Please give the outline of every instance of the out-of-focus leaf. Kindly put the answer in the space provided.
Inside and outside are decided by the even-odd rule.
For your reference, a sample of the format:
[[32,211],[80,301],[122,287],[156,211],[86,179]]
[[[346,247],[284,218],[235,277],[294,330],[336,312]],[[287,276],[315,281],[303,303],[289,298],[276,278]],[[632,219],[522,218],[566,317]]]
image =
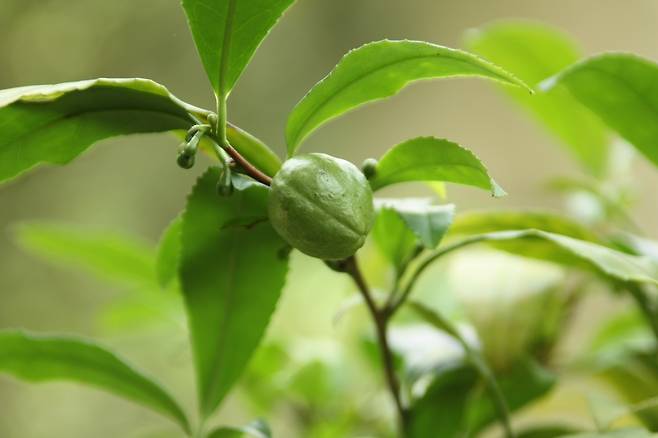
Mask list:
[[[506,401],[511,412],[518,410],[545,395],[552,389],[556,382],[556,376],[551,373],[529,358],[518,362],[510,369],[495,376],[499,387]],[[480,430],[495,421],[497,417],[496,409],[490,398],[481,397],[472,404],[470,417],[471,423],[475,430]]]
[[479,211],[463,213],[456,216],[449,231],[451,237],[459,235],[470,235],[510,230],[535,229],[563,235],[586,241],[597,242],[602,242],[592,231],[583,225],[569,218],[552,213],[536,211]]
[[441,78],[460,76],[478,76],[526,88],[525,84],[504,70],[476,56],[466,52],[419,41],[396,41],[384,40],[366,44],[347,53],[333,70],[322,80],[316,84],[296,106],[289,116],[286,131],[289,156],[293,155],[303,140],[313,131],[328,121],[371,101],[380,100],[394,95],[411,83],[422,79]]
[[558,84],[566,87],[572,95],[599,117],[606,124],[634,146],[654,164],[658,166],[658,89],[655,85],[658,81],[658,65],[654,62],[632,54],[610,53],[591,57],[564,70],[543,84],[545,89],[552,90]]
[[[220,74],[226,73],[226,91],[231,90],[263,40],[285,11],[295,0],[183,0],[182,2],[197,49],[214,90],[219,93]],[[226,65],[222,65],[222,61],[226,61]]]
[[0,372],[4,372],[26,381],[37,382],[60,380],[76,381],[117,395],[154,410],[177,422],[188,433],[190,429],[185,414],[173,398],[158,384],[150,378],[135,369],[111,352],[91,342],[68,337],[37,336],[18,331],[6,331],[0,331]]
[[0,90],[0,182],[13,178],[40,163],[65,164],[71,161],[97,141],[120,135],[169,131],[189,128],[195,122],[188,113],[197,110],[172,96],[164,86],[145,79],[96,79],[55,85],[40,85]]
[[[658,361],[654,353],[628,352],[628,354],[617,357],[615,362],[606,365],[599,375],[613,386],[620,395],[630,404],[640,404],[647,400],[654,399],[658,393]],[[636,411],[636,415],[651,431],[658,431],[658,405]]]
[[462,365],[449,367],[442,370],[437,374],[423,396],[412,405],[409,421],[409,427],[408,434],[410,438],[425,438],[429,436],[434,436],[447,438],[460,437],[467,429],[469,402],[472,397],[473,387],[478,378],[476,372],[471,366]]
[[[471,364],[463,364],[456,367],[450,366],[440,370],[422,397],[412,406],[411,421],[411,438],[423,438],[434,435],[429,433],[437,432],[436,436],[447,437],[463,437],[465,433],[478,431],[490,424],[496,417],[490,400],[483,397],[478,386],[481,376]],[[544,395],[552,388],[556,378],[531,360],[527,359],[519,362],[504,373],[495,375],[511,412],[517,410]]]
[[562,438],[651,438],[657,436],[647,431],[642,429],[632,428],[627,429],[621,429],[612,431],[587,433],[577,434],[563,435]]
[[432,205],[425,202],[414,202],[414,200],[402,199],[377,199],[376,201],[381,210],[391,210],[398,214],[405,224],[415,235],[421,245],[426,248],[433,249],[437,247],[441,240],[448,230],[453,220],[455,208],[454,204],[444,205]]
[[171,222],[162,234],[158,248],[155,265],[157,280],[159,285],[164,289],[175,280],[178,273],[178,269],[180,260],[182,220],[180,216]]
[[570,426],[562,425],[547,425],[545,426],[539,426],[527,428],[516,434],[516,438],[558,438],[567,435],[577,433],[577,429]]
[[375,176],[369,180],[374,191],[389,185],[397,183],[419,181],[435,181],[448,182],[472,186],[491,191],[492,195],[497,197],[505,195],[504,191],[491,177],[482,162],[470,151],[457,144],[447,140],[430,137],[419,137],[397,145],[384,154],[377,164]]
[[[515,74],[529,85],[534,86],[575,62],[581,57],[581,52],[572,39],[561,31],[543,24],[519,21],[502,21],[469,32],[466,37],[466,44],[468,48]],[[527,109],[566,145],[583,166],[595,175],[601,176],[605,172],[609,153],[609,144],[607,131],[602,123],[577,101],[565,89],[555,89],[550,92],[531,95],[508,87],[505,91],[517,102]]]
[[221,427],[211,432],[210,433],[207,438],[272,438],[272,434],[268,425],[263,420],[256,420],[248,425],[240,428],[230,427]]
[[619,282],[630,282],[658,284],[658,266],[649,258],[629,255],[595,243],[577,239],[568,236],[531,229],[529,230],[501,231],[470,236],[460,245],[479,242],[496,243],[496,247],[505,242],[505,250],[524,256],[548,260],[568,267],[588,269]]
[[234,178],[235,192],[229,197],[219,197],[216,192],[220,169],[212,168],[199,179],[190,196],[183,217],[180,277],[188,314],[199,392],[201,410],[204,416],[210,415],[218,405],[241,374],[263,335],[274,310],[284,283],[287,267],[286,245],[266,221],[268,188],[239,175]]
[[86,270],[103,279],[131,286],[151,286],[155,284],[154,256],[153,249],[136,238],[112,232],[85,230],[73,225],[52,224],[44,223],[24,223],[17,226],[15,235],[18,242],[24,249],[58,263]]

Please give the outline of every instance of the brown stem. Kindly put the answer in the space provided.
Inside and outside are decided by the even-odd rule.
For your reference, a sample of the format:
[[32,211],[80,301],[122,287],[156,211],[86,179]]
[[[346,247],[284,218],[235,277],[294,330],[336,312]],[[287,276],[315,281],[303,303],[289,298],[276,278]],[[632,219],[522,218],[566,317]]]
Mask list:
[[398,415],[400,433],[403,438],[406,435],[407,411],[402,401],[400,388],[400,384],[395,372],[393,355],[388,341],[387,328],[389,320],[388,314],[385,309],[379,309],[373,298],[369,288],[359,268],[356,258],[353,256],[346,260],[344,265],[345,271],[353,279],[367,306],[375,324],[378,343],[380,348],[383,366],[388,387],[396,407]]
[[270,186],[273,179],[261,171],[252,164],[227,142],[226,147],[224,148],[234,161],[238,164],[253,178],[263,184]]

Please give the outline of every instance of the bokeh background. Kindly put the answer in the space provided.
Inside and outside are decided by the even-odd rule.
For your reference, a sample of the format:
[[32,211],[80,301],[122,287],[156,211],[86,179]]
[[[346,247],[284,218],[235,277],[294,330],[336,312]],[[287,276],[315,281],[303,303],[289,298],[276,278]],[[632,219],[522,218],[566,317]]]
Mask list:
[[[132,235],[152,247],[169,221],[182,209],[189,187],[203,166],[184,172],[175,163],[176,138],[165,135],[144,135],[103,141],[66,168],[40,168],[0,188],[0,327],[23,327],[38,331],[71,332],[100,338],[167,383],[171,389],[192,404],[194,396],[185,332],[178,320],[167,328],[113,330],[99,320],[98,313],[131,291],[28,253],[15,241],[16,224],[28,221],[52,221],[95,230],[105,230]],[[259,50],[230,98],[230,119],[283,152],[283,133],[287,114],[299,98],[351,48],[380,38],[425,40],[452,47],[461,47],[465,30],[500,19],[525,18],[557,26],[577,38],[587,55],[609,50],[634,52],[658,60],[658,3],[654,0],[330,0],[298,0]],[[212,96],[177,0],[0,0],[0,88],[60,82],[98,77],[145,77],[161,82],[180,97],[199,106],[212,108]],[[305,144],[306,151],[324,151],[357,162],[381,155],[388,147],[417,135],[432,135],[457,141],[477,152],[510,196],[492,200],[485,192],[449,186],[449,200],[458,204],[458,210],[518,208],[566,209],[563,197],[546,189],[547,178],[580,173],[567,151],[488,82],[470,79],[415,84],[393,99],[361,109],[324,127]],[[0,376],[0,436],[9,438],[147,436],[173,436],[157,416],[112,397],[70,384],[28,385]],[[294,338],[311,346],[299,354],[318,354],[340,360],[336,343],[357,331],[350,322],[337,327],[331,320],[350,290],[346,282],[315,262],[298,256],[270,335]],[[638,159],[633,172],[636,202],[631,214],[649,236],[658,237],[658,173]],[[237,393],[225,403],[219,418],[236,425],[250,418]],[[408,186],[388,194],[428,193],[426,187]],[[286,412],[273,422],[278,430],[286,430]],[[605,309],[610,303],[593,303],[594,309]]]

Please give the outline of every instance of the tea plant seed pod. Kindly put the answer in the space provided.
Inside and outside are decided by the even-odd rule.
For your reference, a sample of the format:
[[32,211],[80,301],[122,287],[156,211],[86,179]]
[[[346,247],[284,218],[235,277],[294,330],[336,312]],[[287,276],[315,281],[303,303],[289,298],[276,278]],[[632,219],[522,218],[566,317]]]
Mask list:
[[363,245],[374,220],[373,196],[369,184],[359,169],[350,162],[321,153],[314,153],[294,157],[285,162],[280,170],[273,178],[268,206],[269,216],[275,230],[293,247],[308,255],[327,260],[342,260],[352,255]]

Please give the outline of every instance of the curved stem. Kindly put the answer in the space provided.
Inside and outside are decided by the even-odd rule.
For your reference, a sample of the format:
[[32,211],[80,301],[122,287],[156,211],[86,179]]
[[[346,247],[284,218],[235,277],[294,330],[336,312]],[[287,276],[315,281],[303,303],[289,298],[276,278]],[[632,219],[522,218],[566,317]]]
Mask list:
[[394,402],[398,415],[400,436],[406,436],[407,424],[407,410],[404,405],[402,400],[399,381],[395,372],[393,354],[389,344],[387,329],[389,320],[388,313],[385,309],[379,309],[372,296],[372,294],[359,268],[356,258],[353,256],[345,260],[344,268],[344,272],[351,276],[363,298],[374,322],[384,370],[389,391]]
[[407,299],[422,273],[437,259],[449,253],[462,248],[466,246],[482,242],[490,238],[485,234],[481,234],[470,237],[447,246],[442,249],[435,252],[424,260],[420,264],[413,273],[399,297],[395,302],[390,305],[389,314],[393,315]]

